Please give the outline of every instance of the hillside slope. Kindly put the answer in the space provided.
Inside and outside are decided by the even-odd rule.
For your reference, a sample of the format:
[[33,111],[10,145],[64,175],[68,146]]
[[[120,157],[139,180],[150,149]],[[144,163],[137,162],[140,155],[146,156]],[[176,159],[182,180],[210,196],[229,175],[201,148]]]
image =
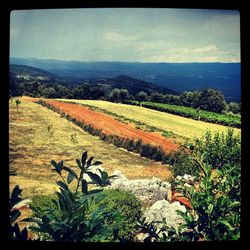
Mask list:
[[128,62],[95,62],[73,61],[49,60],[45,59],[23,58],[10,58],[11,63],[37,67],[58,75],[81,79],[90,78],[112,78],[121,75],[126,75],[134,78],[138,78],[145,81],[151,82],[165,88],[171,89],[177,92],[181,92],[187,90],[196,90],[210,87],[222,91],[228,99],[232,99],[240,100],[241,72],[241,63],[150,63]]

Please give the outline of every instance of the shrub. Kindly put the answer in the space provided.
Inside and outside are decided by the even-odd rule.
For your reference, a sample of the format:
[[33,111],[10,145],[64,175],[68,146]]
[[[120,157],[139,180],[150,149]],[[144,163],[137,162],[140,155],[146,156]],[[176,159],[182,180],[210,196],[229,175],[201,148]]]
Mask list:
[[202,155],[204,153],[204,160],[207,164],[211,164],[212,168],[220,168],[226,164],[236,165],[240,165],[241,159],[241,141],[240,136],[234,136],[234,132],[233,129],[228,129],[225,136],[223,132],[221,134],[217,132],[213,137],[210,131],[207,131],[203,139],[202,140],[198,139],[196,141],[196,147]]
[[54,195],[36,195],[32,197],[32,201],[31,206],[35,208],[37,208],[36,209],[32,211],[32,216],[39,216],[38,212],[37,214],[37,209],[43,211],[46,215],[46,211],[51,209],[56,208],[55,204],[51,201],[57,197]]
[[[57,184],[59,187],[60,191],[56,193],[57,198],[52,198],[47,207],[48,208],[30,206],[37,216],[34,218],[29,218],[23,221],[36,223],[37,226],[28,227],[35,232],[47,234],[50,239],[56,241],[113,241],[117,240],[118,234],[117,228],[112,226],[112,222],[118,219],[120,215],[118,211],[108,211],[105,204],[97,206],[103,198],[100,194],[97,198],[97,193],[102,191],[102,189],[96,189],[89,191],[87,186],[92,183],[102,187],[110,184],[109,177],[107,173],[100,168],[96,168],[97,173],[90,168],[93,166],[97,166],[102,163],[99,161],[93,161],[93,157],[87,158],[87,152],[83,152],[81,159],[76,159],[77,166],[80,168],[80,174],[78,175],[71,169],[64,165],[63,161],[56,163],[55,161],[51,161],[54,168],[53,170],[61,177],[62,181],[58,181]],[[73,193],[69,188],[69,185],[74,179],[77,183],[76,189]],[[68,174],[66,181],[62,175],[62,171],[66,171]],[[85,179],[84,174],[89,176],[92,181],[88,183]],[[41,198],[36,201],[41,203]],[[79,188],[81,188],[81,192],[79,192]]]
[[174,176],[175,177],[179,175],[189,174],[190,175],[197,176],[199,172],[199,169],[197,163],[193,162],[190,158],[190,153],[186,152],[185,151],[183,147],[180,151],[172,153],[168,159],[167,160],[167,164],[168,162],[171,166],[171,169]]
[[[206,135],[207,139],[190,147],[192,153],[190,158],[199,170],[198,181],[199,182],[198,189],[193,186],[181,186],[177,187],[178,191],[183,193],[183,196],[189,199],[193,209],[184,213],[179,211],[185,222],[180,228],[170,228],[166,226],[162,230],[162,232],[167,231],[167,233],[160,236],[157,232],[153,235],[157,241],[189,241],[212,240],[236,240],[240,238],[240,213],[241,209],[240,198],[240,189],[241,172],[239,158],[240,160],[240,152],[238,149],[238,138],[233,136],[232,131],[229,130],[227,136],[219,134],[212,138],[209,133]],[[214,161],[210,162],[213,159],[217,163],[223,161],[221,165],[214,165],[218,168],[213,169]],[[225,161],[219,158],[221,152],[225,153]],[[220,147],[216,144],[219,143]]]
[[140,202],[131,192],[127,191],[123,191],[116,189],[107,189],[102,192],[103,195],[105,195],[105,198],[101,201],[99,205],[101,205],[106,204],[109,211],[118,210],[122,216],[118,219],[120,220],[115,220],[113,223],[116,228],[118,228],[119,232],[119,239],[122,240],[132,240],[135,232],[136,230],[137,220],[140,218],[141,214],[141,204]]

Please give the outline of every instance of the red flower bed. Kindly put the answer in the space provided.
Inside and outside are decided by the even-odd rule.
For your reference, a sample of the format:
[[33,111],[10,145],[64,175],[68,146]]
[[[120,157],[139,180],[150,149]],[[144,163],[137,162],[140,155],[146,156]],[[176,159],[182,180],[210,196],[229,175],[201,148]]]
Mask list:
[[84,123],[89,124],[93,127],[97,129],[102,129],[105,134],[114,134],[121,137],[125,138],[136,139],[134,140],[140,139],[144,142],[156,146],[161,146],[166,153],[168,153],[171,151],[176,151],[179,149],[179,145],[164,137],[158,134],[146,132],[139,129],[134,128],[121,122],[116,120],[108,115],[95,111],[89,109],[85,107],[75,104],[63,102],[46,100],[47,103],[53,106],[71,117]]

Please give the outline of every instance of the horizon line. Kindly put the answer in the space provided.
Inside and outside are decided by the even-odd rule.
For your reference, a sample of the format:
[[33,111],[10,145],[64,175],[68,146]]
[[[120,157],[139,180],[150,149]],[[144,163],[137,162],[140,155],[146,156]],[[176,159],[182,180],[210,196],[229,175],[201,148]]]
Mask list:
[[160,61],[150,61],[146,62],[142,61],[128,61],[110,60],[106,60],[108,61],[102,60],[98,61],[92,60],[93,61],[88,60],[72,59],[58,59],[46,58],[28,57],[11,57],[10,55],[9,59],[25,59],[46,60],[56,61],[73,62],[77,62],[94,63],[105,62],[105,63],[109,62],[121,63],[170,63],[177,64],[182,63],[186,64],[191,63],[228,63],[241,63],[241,61],[234,61],[230,62],[224,61],[213,61],[209,62],[203,61],[205,62],[198,61],[184,62]]

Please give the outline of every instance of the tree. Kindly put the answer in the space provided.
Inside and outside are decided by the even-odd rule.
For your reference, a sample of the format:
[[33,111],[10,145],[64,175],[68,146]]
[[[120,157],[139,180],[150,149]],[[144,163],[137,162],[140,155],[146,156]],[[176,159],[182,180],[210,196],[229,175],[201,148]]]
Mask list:
[[141,106],[141,102],[146,101],[148,98],[147,94],[143,91],[142,91],[138,93],[136,97],[136,101],[137,99],[139,101],[139,105]]
[[117,88],[116,88],[112,90],[109,95],[109,100],[115,102],[119,102],[120,100],[120,90]]
[[164,95],[162,93],[154,92],[150,95],[150,101],[155,102],[163,102],[164,98]]
[[230,102],[228,105],[227,109],[235,114],[239,113],[240,112],[240,108],[238,103],[234,102]]
[[121,103],[122,102],[124,102],[124,101],[129,99],[129,91],[126,89],[121,89],[119,95]]
[[180,98],[181,104],[185,106],[189,106],[189,107],[193,105],[194,97],[194,93],[190,91],[184,91],[180,96]]
[[56,93],[55,89],[51,87],[47,88],[42,89],[42,91],[41,95],[45,97],[46,98],[54,98]]
[[198,103],[200,108],[206,110],[220,113],[225,109],[226,105],[225,98],[222,92],[209,88],[210,89],[206,89],[200,92],[200,95]]
[[68,98],[69,96],[69,92],[70,92],[69,88],[68,88],[65,86],[63,86],[59,84],[58,84],[56,85],[55,86],[55,87],[57,98]]

